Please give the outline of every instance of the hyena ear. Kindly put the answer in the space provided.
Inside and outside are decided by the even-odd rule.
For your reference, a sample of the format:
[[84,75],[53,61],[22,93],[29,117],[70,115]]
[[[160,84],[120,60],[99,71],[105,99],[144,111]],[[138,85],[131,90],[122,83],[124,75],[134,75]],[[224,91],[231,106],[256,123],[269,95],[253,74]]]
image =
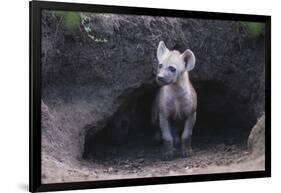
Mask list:
[[165,53],[169,51],[164,42],[162,41],[160,41],[157,49],[157,55],[158,61],[162,61],[161,60]]
[[195,56],[191,50],[189,49],[187,49],[182,55],[183,58],[185,62],[185,66],[187,71],[191,71],[194,68],[195,64],[196,61]]

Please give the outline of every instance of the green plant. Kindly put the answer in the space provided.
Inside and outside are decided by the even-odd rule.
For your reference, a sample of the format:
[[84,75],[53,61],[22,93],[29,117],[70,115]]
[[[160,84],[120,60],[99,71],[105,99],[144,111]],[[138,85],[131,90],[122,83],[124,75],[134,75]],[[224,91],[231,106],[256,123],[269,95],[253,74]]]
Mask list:
[[260,36],[260,35],[264,35],[264,23],[256,22],[241,22],[242,26],[243,25],[247,32],[249,37],[252,38],[256,38]]
[[61,17],[63,25],[67,30],[72,31],[78,28],[79,28],[81,21],[81,17],[79,13],[80,12],[68,11],[58,11],[56,14],[60,17]]

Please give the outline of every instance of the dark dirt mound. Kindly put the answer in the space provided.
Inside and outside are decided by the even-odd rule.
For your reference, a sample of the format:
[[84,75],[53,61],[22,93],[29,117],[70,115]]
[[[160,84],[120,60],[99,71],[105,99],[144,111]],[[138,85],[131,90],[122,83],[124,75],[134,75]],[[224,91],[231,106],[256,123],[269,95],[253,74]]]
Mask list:
[[[152,138],[150,119],[150,106],[157,90],[157,86],[154,82],[154,73],[157,65],[156,56],[156,48],[160,40],[164,40],[169,48],[182,51],[189,47],[195,53],[197,60],[196,68],[191,72],[191,80],[198,94],[198,118],[194,131],[194,138],[195,154],[193,158],[179,159],[168,163],[182,167],[195,165],[209,156],[211,161],[211,165],[222,159],[237,161],[244,157],[245,146],[252,128],[264,110],[264,37],[260,36],[254,41],[249,41],[247,33],[239,21],[226,21],[159,17],[104,14],[81,14],[81,22],[77,29],[70,31],[63,28],[62,16],[56,12],[44,10],[42,14],[42,137],[42,174],[44,182],[69,181],[98,179],[120,177],[122,172],[112,176],[104,175],[102,168],[109,167],[111,158],[106,156],[108,163],[103,159],[104,167],[96,157],[93,164],[93,155],[103,152],[99,145],[109,144],[108,152],[115,151],[110,145],[120,146],[122,154],[122,147],[133,147],[123,158],[117,154],[113,160],[121,159],[122,163],[125,159],[138,160],[135,156],[130,157],[130,153],[146,151],[143,157],[144,162],[137,166],[151,169],[164,162],[158,160],[157,148],[152,145],[145,147],[148,139]],[[220,144],[234,150],[218,152],[215,151]],[[137,175],[149,175],[136,170],[141,174],[129,175],[123,177],[131,177]],[[118,171],[122,170],[125,164],[121,165]],[[223,161],[221,165],[229,164]],[[60,173],[55,172],[60,168]],[[205,147],[199,145],[205,143]]]

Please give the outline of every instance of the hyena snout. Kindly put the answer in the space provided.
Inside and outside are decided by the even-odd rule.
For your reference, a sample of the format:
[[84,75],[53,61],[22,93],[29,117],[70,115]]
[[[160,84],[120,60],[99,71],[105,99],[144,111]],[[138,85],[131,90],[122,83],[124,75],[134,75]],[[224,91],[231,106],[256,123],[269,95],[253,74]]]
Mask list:
[[159,74],[156,78],[156,81],[159,83],[165,83],[166,81],[165,82],[165,77],[160,75]]
[[156,81],[159,86],[162,86],[167,85],[173,82],[173,81],[170,77],[158,74],[156,77]]

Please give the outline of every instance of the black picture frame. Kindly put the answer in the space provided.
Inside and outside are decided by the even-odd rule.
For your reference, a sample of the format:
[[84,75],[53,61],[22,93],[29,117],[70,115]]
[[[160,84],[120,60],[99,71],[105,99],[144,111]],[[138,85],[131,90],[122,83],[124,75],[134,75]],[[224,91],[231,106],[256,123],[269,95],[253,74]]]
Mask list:
[[[29,192],[46,191],[73,190],[82,189],[99,188],[116,187],[174,183],[193,182],[204,181],[223,180],[251,178],[271,177],[271,16],[224,13],[193,11],[176,10],[147,8],[142,8],[118,6],[112,6],[85,4],[55,2],[39,1],[29,1],[30,19],[30,96],[29,100],[30,108],[30,139],[29,152],[30,156],[29,169]],[[41,65],[37,65],[41,63],[41,11],[42,9],[57,10],[65,10],[91,12],[106,13],[112,13],[138,15],[163,16],[175,17],[208,19],[231,20],[248,21],[265,22],[265,28],[266,51],[265,92],[265,118],[266,128],[265,133],[266,137],[265,150],[265,171],[257,171],[229,173],[205,174],[185,176],[153,177],[151,178],[125,179],[97,181],[76,182],[66,183],[42,184],[41,181],[41,93]]]

